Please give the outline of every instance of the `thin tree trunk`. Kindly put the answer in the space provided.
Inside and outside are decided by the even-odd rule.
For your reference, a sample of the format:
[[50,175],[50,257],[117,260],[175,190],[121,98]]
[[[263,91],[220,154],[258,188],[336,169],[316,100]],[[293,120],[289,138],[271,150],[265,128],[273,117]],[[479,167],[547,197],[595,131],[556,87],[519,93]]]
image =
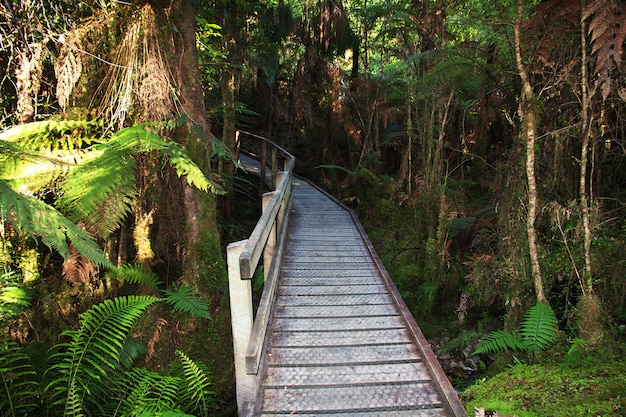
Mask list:
[[[584,276],[584,288],[581,289],[585,295],[593,295],[592,271],[591,266],[591,242],[590,211],[588,196],[588,190],[587,173],[589,150],[589,140],[591,132],[591,119],[589,114],[590,102],[591,98],[588,89],[587,58],[586,25],[584,19],[581,24],[581,49],[582,53],[581,72],[581,92],[582,96],[581,100],[582,138],[580,181],[579,193],[583,222],[585,271]],[[584,0],[581,3],[581,10],[584,10]]]
[[535,148],[537,125],[535,103],[535,96],[523,60],[521,49],[521,29],[524,0],[517,0],[517,15],[514,27],[514,43],[517,67],[522,83],[522,92],[519,105],[519,112],[522,128],[521,134],[526,143],[526,170],[528,186],[528,206],[527,231],[530,259],[533,279],[536,295],[538,302],[547,302],[544,290],[539,259],[537,237],[535,226],[538,204],[538,196],[535,171]]

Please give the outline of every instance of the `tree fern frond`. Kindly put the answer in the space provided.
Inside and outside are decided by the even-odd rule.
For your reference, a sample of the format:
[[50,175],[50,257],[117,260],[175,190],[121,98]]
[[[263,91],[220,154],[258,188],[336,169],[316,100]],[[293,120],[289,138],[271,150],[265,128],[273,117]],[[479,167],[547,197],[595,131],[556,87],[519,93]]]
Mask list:
[[155,273],[151,271],[146,271],[143,267],[136,265],[126,264],[119,267],[115,270],[107,273],[107,277],[115,279],[121,279],[128,283],[141,285],[156,289],[163,283]]
[[104,254],[91,235],[72,222],[52,207],[37,199],[19,194],[12,190],[4,181],[0,181],[0,215],[4,220],[13,225],[16,229],[41,238],[43,243],[49,247],[58,251],[64,258],[68,258],[71,254],[67,241],[68,238],[83,256],[101,266],[108,268],[115,268]]
[[508,350],[528,350],[519,333],[501,330],[497,330],[487,334],[480,343],[476,350],[473,353],[473,355],[490,352],[493,353],[497,353]]
[[592,52],[597,55],[595,73],[599,76],[599,80],[603,87],[603,98],[606,99],[610,93],[611,79],[611,73],[615,68],[621,70],[623,49],[626,38],[626,26],[623,21],[623,15],[626,10],[622,2],[617,0],[595,0],[587,5],[582,17],[582,21],[589,20],[588,32],[591,34]]
[[538,303],[526,313],[521,325],[520,332],[523,341],[530,351],[535,352],[548,346],[553,341],[558,329],[558,322],[551,307],[545,303]]
[[205,175],[204,173],[176,142],[168,142],[166,147],[163,149],[163,153],[169,158],[169,161],[176,171],[179,177],[186,176],[189,184],[202,191],[209,191],[216,195],[224,194],[224,189],[218,184],[210,178]]
[[8,340],[3,337],[0,341],[0,415],[7,416],[19,416],[28,415],[40,405],[40,389],[36,378],[37,374],[31,363],[30,358],[12,341]]
[[83,219],[89,227],[93,227],[101,237],[106,237],[116,230],[130,211],[132,202],[137,197],[137,189],[135,177],[136,161],[130,154],[112,148],[106,149],[100,153],[101,145],[96,145],[92,150],[96,150],[100,155],[82,164],[71,172],[62,185],[63,194],[58,202],[59,206],[72,213],[75,219]]
[[15,271],[8,271],[0,274],[0,323],[5,323],[14,318],[23,310],[30,306],[30,302],[33,292],[32,290],[23,285],[22,277]]
[[185,382],[186,388],[184,396],[185,399],[183,403],[187,405],[186,410],[195,414],[199,413],[206,416],[209,414],[214,403],[214,393],[211,389],[210,371],[202,364],[194,361],[181,351],[175,351],[182,364],[183,370],[185,377]]
[[67,331],[63,333],[71,339],[60,347],[67,347],[53,356],[58,362],[49,368],[49,371],[57,375],[47,387],[45,391],[51,391],[56,403],[72,400],[71,396],[75,395],[81,400],[80,407],[81,412],[101,406],[100,396],[110,391],[109,380],[119,368],[122,353],[130,331],[139,317],[151,306],[162,299],[149,296],[127,296],[104,301],[81,315],[81,327],[77,330]]
[[192,287],[186,286],[181,286],[174,291],[164,290],[165,300],[177,310],[183,312],[185,312],[197,317],[211,319],[210,312],[206,303],[198,293],[194,291]]
[[85,145],[90,144],[93,140],[96,133],[102,126],[102,122],[98,120],[58,120],[51,119],[43,121],[39,121],[18,125],[6,130],[0,134],[0,141],[5,141],[19,143],[21,148],[33,151],[64,151],[80,149]]

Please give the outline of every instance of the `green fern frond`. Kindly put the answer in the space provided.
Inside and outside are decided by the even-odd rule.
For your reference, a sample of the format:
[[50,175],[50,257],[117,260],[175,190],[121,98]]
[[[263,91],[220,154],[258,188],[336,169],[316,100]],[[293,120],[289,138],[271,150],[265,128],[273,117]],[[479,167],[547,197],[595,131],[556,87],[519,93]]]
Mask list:
[[182,364],[185,380],[186,388],[183,403],[187,405],[186,410],[196,414],[209,415],[214,402],[214,393],[211,389],[210,371],[202,364],[194,361],[181,351],[175,351]]
[[21,275],[14,271],[8,271],[0,274],[0,323],[5,323],[14,318],[22,311],[26,308],[30,306],[30,300],[33,294],[33,290],[26,287],[23,284]]
[[524,344],[527,346],[529,351],[534,352],[545,348],[554,340],[558,327],[558,322],[552,309],[547,303],[536,303],[526,314],[521,324],[520,331]]
[[106,274],[108,278],[125,280],[124,281],[131,284],[136,284],[146,286],[153,289],[157,289],[163,283],[155,273],[151,271],[146,271],[143,267],[136,265],[126,264],[119,267],[115,270]]
[[136,160],[126,152],[113,148],[106,148],[103,152],[103,144],[94,146],[91,150],[93,158],[83,163],[71,172],[62,185],[63,193],[57,204],[62,208],[73,214],[73,218],[84,220],[88,227],[93,227],[101,237],[108,237],[113,231],[117,229],[131,210],[131,205],[137,196],[137,186],[135,178]]
[[473,353],[473,355],[490,352],[491,353],[497,353],[508,350],[520,350],[524,351],[528,349],[524,343],[519,333],[501,330],[497,330],[487,334],[480,343],[476,350]]
[[239,169],[245,171],[245,167],[239,162],[231,150],[220,140],[216,137],[214,135],[211,139],[211,150],[210,157],[215,158],[221,160],[226,160],[233,163],[236,169]]
[[74,213],[75,219],[84,219],[89,227],[94,227],[102,237],[106,237],[119,227],[125,218],[130,212],[132,204],[138,195],[136,179],[137,160],[138,156],[156,152],[161,158],[167,158],[179,176],[185,176],[189,184],[203,191],[209,190],[217,194],[222,193],[220,186],[206,176],[184,151],[180,145],[174,142],[166,142],[148,129],[147,125],[141,124],[119,130],[106,142],[94,145],[88,150],[94,157],[72,170],[62,187],[63,194],[59,201],[60,206]]
[[102,127],[102,122],[98,120],[58,120],[50,119],[43,121],[39,121],[18,125],[6,130],[0,134],[0,141],[5,141],[19,143],[21,148],[36,151],[66,151],[79,149],[91,143],[97,134],[96,132]]
[[40,402],[40,390],[35,369],[32,365],[29,357],[23,353],[22,349],[14,342],[3,337],[0,341],[0,415],[5,416],[25,416],[38,407]]
[[179,311],[188,313],[194,316],[207,319],[211,319],[210,311],[204,300],[192,287],[186,286],[181,286],[174,291],[164,290],[165,300],[177,310]]
[[153,416],[171,412],[177,415],[184,415],[180,409],[181,395],[183,385],[183,381],[180,377],[162,375],[144,368],[134,368],[126,373],[124,378],[119,385],[117,410],[116,415],[121,417],[128,416],[139,416],[148,415]]
[[71,257],[71,253],[67,242],[68,238],[80,253],[86,258],[100,266],[113,269],[114,267],[104,254],[91,235],[72,222],[55,209],[41,201],[34,198],[22,195],[12,190],[4,181],[0,181],[0,216],[18,230],[23,231],[31,235],[40,237],[43,243],[50,248],[56,250],[65,258]]
[[176,142],[168,142],[163,149],[163,154],[169,158],[169,161],[176,171],[179,177],[186,176],[189,184],[202,191],[209,191],[215,194],[220,195],[225,193],[224,189],[210,178],[206,176],[202,170],[193,161]]
[[[54,404],[71,403],[71,410],[84,411],[98,409],[102,406],[101,397],[110,392],[110,379],[116,375],[129,333],[138,318],[151,306],[162,299],[149,296],[127,296],[104,301],[81,315],[81,327],[77,330],[66,331],[62,335],[69,336],[70,341],[59,345],[59,352],[52,356],[58,362],[51,366],[49,371],[56,375],[45,389],[52,392]],[[73,404],[75,396],[80,399],[80,405]]]

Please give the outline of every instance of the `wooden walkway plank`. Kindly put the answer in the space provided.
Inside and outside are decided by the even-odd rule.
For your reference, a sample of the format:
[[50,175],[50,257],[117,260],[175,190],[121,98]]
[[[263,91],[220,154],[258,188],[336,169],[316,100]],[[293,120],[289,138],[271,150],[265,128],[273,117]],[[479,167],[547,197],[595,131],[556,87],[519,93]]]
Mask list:
[[409,314],[361,228],[347,209],[306,181],[294,178],[292,210],[275,301],[265,349],[265,359],[262,364],[259,395],[255,416],[287,416],[300,415],[334,417],[356,416],[369,417],[403,416],[429,417],[466,415],[460,404],[445,384],[431,351]]

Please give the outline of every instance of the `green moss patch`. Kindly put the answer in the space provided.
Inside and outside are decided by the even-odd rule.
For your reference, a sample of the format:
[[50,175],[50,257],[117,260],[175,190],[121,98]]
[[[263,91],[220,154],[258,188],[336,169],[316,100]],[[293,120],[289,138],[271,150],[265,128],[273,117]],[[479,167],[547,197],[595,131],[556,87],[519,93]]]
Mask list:
[[619,358],[610,360],[596,361],[588,366],[578,368],[571,368],[560,365],[517,365],[501,373],[490,379],[481,381],[460,394],[462,401],[471,416],[474,412],[474,408],[483,408],[496,411],[501,414],[514,415],[521,417],[559,417],[622,416],[626,415],[626,362]]

